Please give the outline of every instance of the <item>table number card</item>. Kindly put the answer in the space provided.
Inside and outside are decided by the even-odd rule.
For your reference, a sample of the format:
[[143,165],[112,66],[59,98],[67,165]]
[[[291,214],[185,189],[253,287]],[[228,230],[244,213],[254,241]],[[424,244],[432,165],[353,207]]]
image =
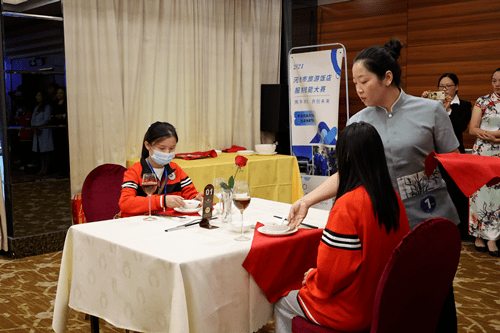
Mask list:
[[213,205],[214,187],[212,184],[209,184],[205,187],[204,192],[204,198],[202,212],[202,221],[200,222],[200,226],[204,228],[210,229],[214,229],[219,227],[211,225],[209,221],[211,220],[212,216]]

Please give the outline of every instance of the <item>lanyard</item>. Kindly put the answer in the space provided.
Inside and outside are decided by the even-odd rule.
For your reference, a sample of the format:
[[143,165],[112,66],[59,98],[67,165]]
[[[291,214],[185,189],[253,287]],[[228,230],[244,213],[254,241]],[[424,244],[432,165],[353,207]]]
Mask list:
[[[158,179],[158,177],[154,169],[151,165],[148,158],[146,158],[146,160],[152,172],[158,180],[159,181],[159,185],[161,185],[161,179]],[[164,192],[165,196],[167,193],[167,182],[166,167],[164,167],[164,177],[165,181]]]

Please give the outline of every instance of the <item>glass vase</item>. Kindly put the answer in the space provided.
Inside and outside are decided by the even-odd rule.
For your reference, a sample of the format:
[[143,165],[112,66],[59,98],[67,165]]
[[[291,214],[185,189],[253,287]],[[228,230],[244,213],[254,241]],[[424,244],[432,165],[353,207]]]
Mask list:
[[221,189],[222,214],[221,219],[222,219],[222,223],[231,223],[232,221],[232,210],[233,190],[231,189]]

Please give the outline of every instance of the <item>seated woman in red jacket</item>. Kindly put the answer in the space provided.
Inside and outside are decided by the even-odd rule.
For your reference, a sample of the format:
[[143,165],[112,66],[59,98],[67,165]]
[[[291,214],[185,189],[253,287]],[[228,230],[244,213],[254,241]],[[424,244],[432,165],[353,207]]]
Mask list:
[[171,124],[164,122],[155,122],[148,128],[143,141],[143,145],[140,162],[136,163],[125,172],[119,203],[122,217],[132,216],[145,214],[149,212],[149,203],[147,195],[141,188],[142,175],[145,173],[155,173],[160,184],[151,198],[151,208],[152,212],[163,211],[167,207],[177,208],[185,206],[183,199],[194,199],[202,201],[201,193],[198,192],[188,175],[176,164],[171,162],[175,156],[175,150],[178,138],[175,128]]
[[317,267],[306,272],[304,276],[303,287],[299,290],[292,291],[275,304],[275,332],[291,332],[291,321],[294,316],[302,316],[314,323],[344,332],[360,332],[369,331],[372,316],[374,297],[380,277],[391,254],[410,229],[404,205],[392,186],[381,138],[373,126],[364,122],[352,123],[340,133],[336,147],[339,177],[339,190],[318,248]]

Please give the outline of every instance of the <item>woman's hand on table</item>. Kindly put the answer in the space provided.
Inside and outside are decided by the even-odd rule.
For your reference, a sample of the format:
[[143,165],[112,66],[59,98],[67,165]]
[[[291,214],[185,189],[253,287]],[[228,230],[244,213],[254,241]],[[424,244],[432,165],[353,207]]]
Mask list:
[[292,230],[299,226],[307,215],[309,207],[303,199],[300,199],[294,203],[290,209],[289,214],[287,219],[289,222],[289,226],[290,230]]
[[308,274],[315,268],[310,268],[309,270],[304,273],[304,277],[302,283],[303,287],[305,285],[307,278]]
[[165,198],[166,207],[174,208],[185,207],[185,205],[183,197],[175,195],[166,195]]

